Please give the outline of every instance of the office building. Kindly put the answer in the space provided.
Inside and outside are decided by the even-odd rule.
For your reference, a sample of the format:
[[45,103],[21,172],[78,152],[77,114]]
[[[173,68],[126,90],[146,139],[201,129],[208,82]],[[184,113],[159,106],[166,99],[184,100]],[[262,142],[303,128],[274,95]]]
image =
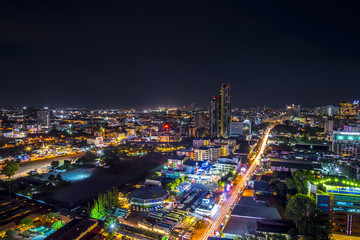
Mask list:
[[41,111],[37,111],[37,124],[43,127],[49,127],[50,125],[50,112],[45,110]]
[[360,132],[337,131],[334,131],[332,137],[332,149],[335,153],[344,155],[345,156],[356,156],[360,154]]
[[230,124],[230,136],[233,137],[237,137],[241,135],[242,135],[243,131],[243,126],[242,122],[235,122],[233,120]]
[[316,107],[315,110],[315,115],[320,116],[334,116],[339,114],[339,107],[336,107],[332,105],[328,105],[326,106]]
[[342,101],[339,103],[340,109],[340,115],[343,116],[357,116],[359,112],[359,101],[352,101],[354,102],[348,101]]
[[231,111],[231,89],[229,84],[222,84],[220,91],[218,96],[212,98],[210,106],[210,136],[213,138],[226,138],[230,137],[230,133]]
[[243,126],[243,130],[242,128],[243,135],[251,135],[251,121],[249,120],[244,120],[242,124]]
[[327,119],[329,118],[325,118],[324,131],[326,133],[330,135],[333,133],[334,123],[334,121],[332,120]]
[[308,183],[308,194],[315,197],[317,208],[321,210],[324,214],[328,216],[334,233],[341,234],[360,236],[360,189],[358,183],[349,181],[344,178],[343,180],[334,178],[327,181],[321,185],[314,183]]

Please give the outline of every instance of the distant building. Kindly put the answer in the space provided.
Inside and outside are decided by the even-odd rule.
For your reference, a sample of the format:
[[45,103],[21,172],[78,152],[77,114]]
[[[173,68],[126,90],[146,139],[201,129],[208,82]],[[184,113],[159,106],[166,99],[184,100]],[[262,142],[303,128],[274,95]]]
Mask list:
[[243,126],[242,122],[234,122],[234,121],[230,123],[230,136],[233,137],[237,137],[243,134]]
[[332,137],[332,149],[335,153],[340,154],[347,156],[355,156],[360,155],[360,132],[337,131],[334,131]]
[[287,105],[286,107],[286,111],[287,115],[295,117],[299,117],[301,113],[301,107],[300,105],[290,104],[292,105]]
[[210,136],[213,138],[226,138],[230,137],[230,132],[231,110],[231,91],[230,84],[222,84],[220,91],[218,96],[212,98],[210,106],[210,122],[209,120],[210,128]]
[[354,116],[358,115],[359,111],[359,101],[342,101],[339,103],[340,109],[340,115],[343,116]]
[[211,144],[211,140],[209,139],[194,139],[193,142],[193,147],[195,148],[203,146],[206,146]]
[[336,107],[332,105],[328,105],[326,106],[316,107],[315,110],[315,114],[319,116],[334,116],[339,114],[339,107]]
[[333,133],[334,123],[334,121],[333,120],[329,120],[327,117],[325,120],[324,128],[324,132],[330,135]]
[[48,111],[42,110],[44,111],[37,111],[37,124],[43,127],[49,127],[50,125],[50,112]]
[[208,126],[208,117],[204,114],[199,113],[194,115],[194,123],[195,127],[200,128],[207,128]]
[[243,135],[251,135],[251,121],[249,120],[244,120],[242,124],[243,126],[243,130],[242,128]]

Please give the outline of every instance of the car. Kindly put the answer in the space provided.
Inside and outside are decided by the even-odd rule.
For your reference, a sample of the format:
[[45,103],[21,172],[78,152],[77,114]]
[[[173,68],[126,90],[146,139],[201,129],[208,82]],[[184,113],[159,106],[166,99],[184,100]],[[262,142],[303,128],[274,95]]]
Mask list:
[[28,173],[31,175],[38,174],[37,170],[30,170]]

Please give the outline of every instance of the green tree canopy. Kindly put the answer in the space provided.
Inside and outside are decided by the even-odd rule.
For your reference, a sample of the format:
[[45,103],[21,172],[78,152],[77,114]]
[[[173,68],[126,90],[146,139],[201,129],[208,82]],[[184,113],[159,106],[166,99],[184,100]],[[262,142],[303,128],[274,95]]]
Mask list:
[[330,224],[328,219],[321,216],[321,211],[316,208],[316,204],[315,200],[311,197],[307,195],[303,194],[297,194],[288,200],[286,208],[286,214],[289,219],[293,221],[300,235],[304,235],[306,240],[326,240],[330,239]]
[[19,169],[19,163],[18,163],[14,161],[8,161],[5,166],[4,165],[2,172],[3,170],[3,172],[6,176],[6,177],[10,178],[15,175],[15,174]]
[[51,226],[51,228],[55,230],[59,229],[65,225],[65,223],[59,220],[60,221],[55,221]]
[[55,160],[51,162],[51,167],[54,169],[58,168],[60,164],[61,163],[57,160]]
[[31,218],[27,217],[24,218],[20,220],[20,224],[24,225],[25,226],[32,226],[33,224],[33,220]]
[[286,183],[288,189],[294,193],[299,193],[306,194],[307,192],[307,182],[315,180],[314,174],[307,170],[296,170],[296,171],[292,173],[292,177],[287,179],[286,179],[285,183]]

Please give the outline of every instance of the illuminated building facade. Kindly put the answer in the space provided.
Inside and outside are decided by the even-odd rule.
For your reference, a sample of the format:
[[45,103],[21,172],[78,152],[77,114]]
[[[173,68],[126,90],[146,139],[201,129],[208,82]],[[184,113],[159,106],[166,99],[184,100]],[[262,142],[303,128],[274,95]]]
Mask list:
[[186,156],[180,156],[174,155],[176,156],[171,156],[168,160],[168,168],[171,170],[183,170],[183,165],[186,161],[190,159],[190,157]]
[[218,96],[212,98],[210,106],[210,134],[212,138],[226,138],[230,137],[230,133],[231,111],[231,91],[230,84],[222,84],[220,91]]
[[330,183],[323,183],[323,190],[318,189],[317,185],[312,183],[308,183],[308,194],[314,196],[316,201],[317,207],[319,209],[325,214],[329,217],[330,222],[333,227],[332,231],[335,233],[349,235],[360,236],[360,191],[359,184],[348,181],[342,181],[338,180]]
[[332,137],[332,149],[335,153],[340,154],[347,156],[355,156],[360,154],[360,132],[356,132],[338,131],[334,131]]
[[343,116],[357,116],[359,112],[359,101],[355,101],[351,102],[352,101],[348,101],[344,102],[341,102],[339,103],[340,107],[340,115]]
[[198,148],[195,148],[194,151],[194,157],[195,161],[215,161],[221,156],[222,152],[221,147],[217,146],[202,146]]

